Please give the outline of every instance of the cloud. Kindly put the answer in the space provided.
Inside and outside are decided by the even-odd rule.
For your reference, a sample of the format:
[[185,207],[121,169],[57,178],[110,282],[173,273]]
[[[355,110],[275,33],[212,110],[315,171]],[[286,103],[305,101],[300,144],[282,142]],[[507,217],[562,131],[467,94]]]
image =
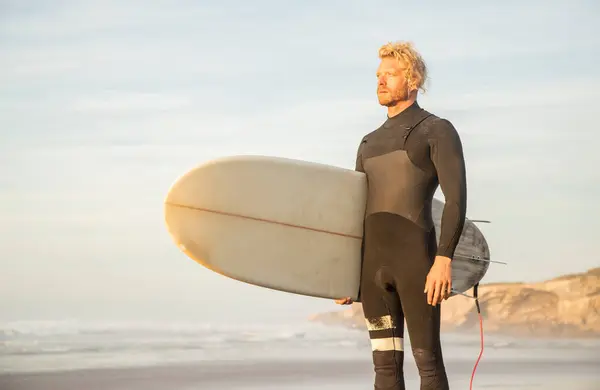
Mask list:
[[[97,33],[109,34],[114,31],[134,31],[141,28],[153,29],[162,26],[170,26],[192,21],[199,18],[208,18],[217,16],[219,10],[213,6],[199,5],[190,2],[184,7],[177,7],[167,3],[154,2],[151,7],[146,1],[137,1],[123,2],[106,0],[101,3],[72,1],[54,1],[45,7],[37,7],[26,12],[16,9],[8,13],[8,17],[3,21],[0,33],[6,36],[47,40],[84,37]],[[140,14],[140,7],[144,8]]]
[[102,97],[86,97],[77,99],[72,105],[72,109],[79,112],[100,112],[104,113],[128,111],[165,110],[181,109],[192,105],[192,101],[189,97],[163,94],[157,93],[112,93]]
[[572,105],[576,96],[578,104],[584,104],[593,105],[600,101],[600,78],[580,78],[567,77],[558,79],[535,82],[522,81],[516,84],[491,89],[473,86],[470,92],[453,91],[452,96],[446,92],[441,96],[436,94],[432,96],[424,95],[424,100],[433,106],[446,110],[475,111],[483,109],[496,108],[526,107],[530,110],[535,108],[559,105]]

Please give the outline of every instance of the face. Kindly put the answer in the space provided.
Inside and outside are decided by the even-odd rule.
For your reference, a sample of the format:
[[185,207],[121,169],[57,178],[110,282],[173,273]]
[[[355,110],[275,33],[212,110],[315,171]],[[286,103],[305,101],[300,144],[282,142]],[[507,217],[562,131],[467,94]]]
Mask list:
[[392,57],[387,59],[387,57],[382,59],[376,73],[378,81],[377,88],[377,94],[379,102],[381,105],[390,107],[409,99],[409,94],[408,85],[404,73],[406,69],[401,62]]

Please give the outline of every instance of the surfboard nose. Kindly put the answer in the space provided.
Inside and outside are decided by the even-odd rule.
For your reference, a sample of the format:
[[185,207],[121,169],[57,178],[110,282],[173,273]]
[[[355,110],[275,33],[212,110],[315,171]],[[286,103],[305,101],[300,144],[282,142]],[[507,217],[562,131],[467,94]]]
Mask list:
[[205,185],[210,184],[201,179],[205,169],[203,164],[188,171],[183,175],[177,178],[171,186],[164,201],[164,221],[168,232],[177,247],[190,258],[205,267],[211,268],[209,253],[210,238],[204,236],[209,222],[202,214],[200,210],[196,210],[194,206],[202,203],[202,198],[206,197],[207,192]]
[[170,235],[175,244],[184,254],[205,267],[211,268],[208,248],[210,241],[201,236],[206,227],[202,227],[209,221],[204,221],[200,215],[192,210],[188,210],[183,206],[175,204],[169,202],[165,202],[164,211],[165,224]]

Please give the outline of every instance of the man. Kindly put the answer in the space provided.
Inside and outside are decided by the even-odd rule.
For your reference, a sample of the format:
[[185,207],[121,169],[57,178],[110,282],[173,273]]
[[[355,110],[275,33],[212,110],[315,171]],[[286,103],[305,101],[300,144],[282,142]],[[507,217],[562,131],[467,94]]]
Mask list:
[[[403,345],[405,319],[421,381],[421,390],[440,390],[449,388],[440,345],[440,302],[448,298],[451,291],[451,261],[464,225],[466,209],[466,190],[465,167],[461,142],[457,132],[451,123],[424,110],[417,103],[417,95],[427,77],[427,68],[422,58],[409,42],[388,43],[379,49],[380,64],[377,71],[377,95],[380,104],[387,107],[387,119],[379,128],[363,137],[357,152],[356,170],[366,173],[368,186],[360,296],[371,342],[375,376],[375,390],[405,390],[403,371],[404,350]],[[439,184],[445,197],[439,244],[437,244],[432,218],[432,198]],[[351,304],[351,299],[336,299],[337,304]]]

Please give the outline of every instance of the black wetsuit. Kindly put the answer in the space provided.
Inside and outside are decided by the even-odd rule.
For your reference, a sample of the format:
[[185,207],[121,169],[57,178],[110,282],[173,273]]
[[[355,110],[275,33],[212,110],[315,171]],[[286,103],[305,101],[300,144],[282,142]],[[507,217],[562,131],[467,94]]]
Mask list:
[[[452,257],[464,225],[466,209],[466,190],[465,167],[461,142],[458,133],[450,122],[427,112],[415,103],[399,114],[386,120],[383,125],[363,138],[358,149],[356,169],[367,174],[368,196],[363,247],[364,253],[360,295],[372,345],[375,374],[375,389],[404,390],[403,366],[404,354],[404,319],[406,321],[413,352],[421,379],[421,390],[435,390],[448,389],[448,382],[443,361],[440,343],[440,305],[432,306],[427,303],[427,296],[424,292],[426,277],[437,255]],[[439,184],[445,196],[439,246],[432,220],[432,198]]]

